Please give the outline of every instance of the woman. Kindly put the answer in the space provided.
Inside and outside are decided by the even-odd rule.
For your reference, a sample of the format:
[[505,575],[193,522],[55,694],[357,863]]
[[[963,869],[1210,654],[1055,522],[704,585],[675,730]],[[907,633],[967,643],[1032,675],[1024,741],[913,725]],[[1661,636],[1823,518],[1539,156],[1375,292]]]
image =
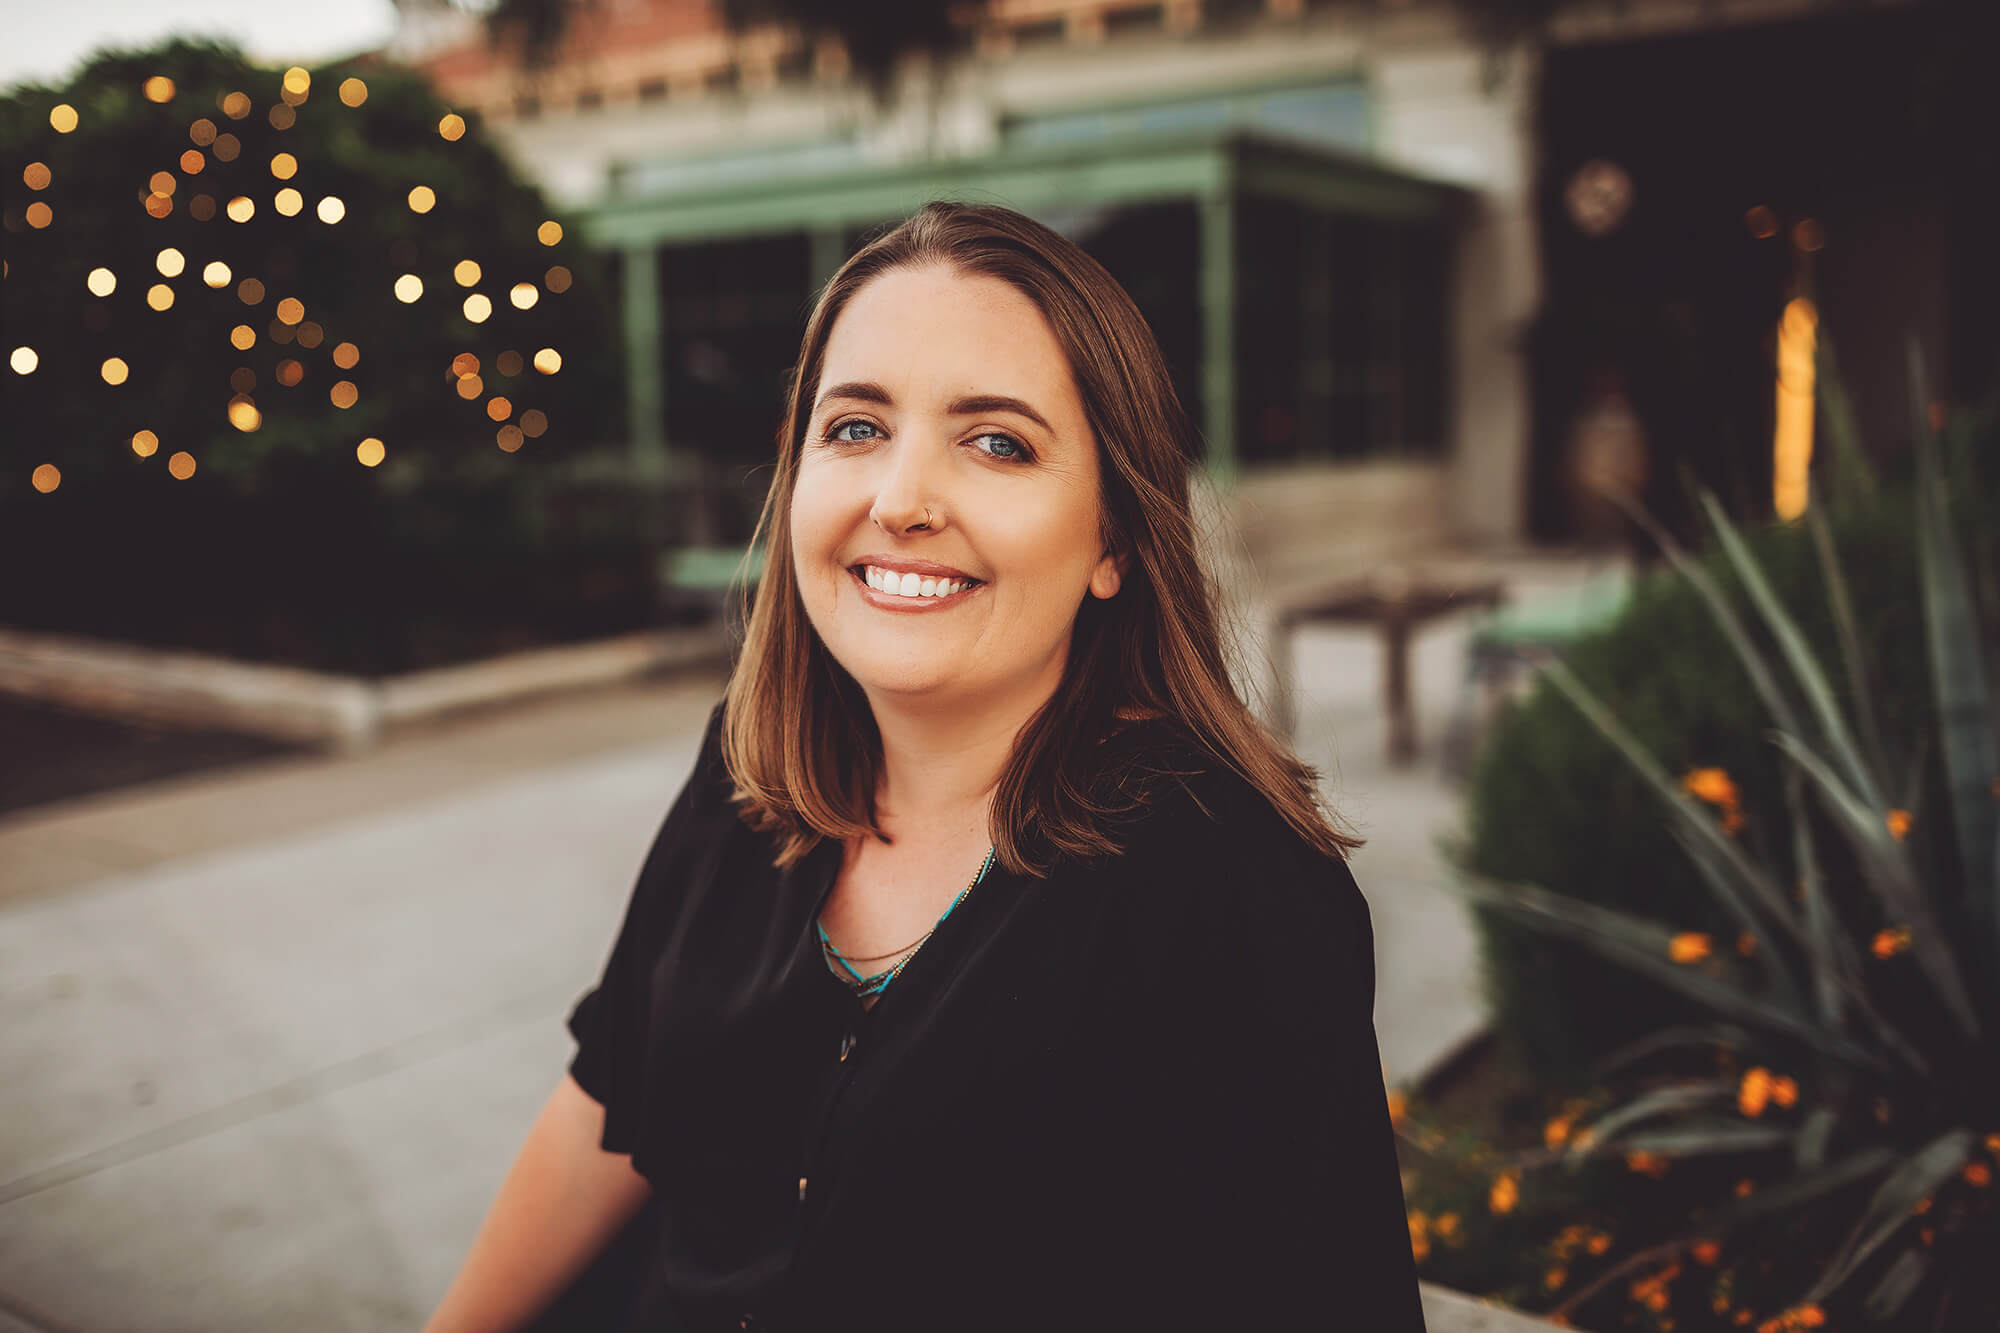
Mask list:
[[606,1323],[677,1330],[1334,1329],[1392,1333],[1423,1327],[1372,1023],[1373,961],[1368,911],[1342,859],[1354,844],[1319,808],[1315,776],[1260,727],[1231,688],[1190,522],[1187,470],[1195,445],[1152,336],[1127,296],[1098,264],[1048,228],[1001,209],[935,203],[855,255],[828,284],[808,324],[759,536],[769,553],[739,659],[690,779],[653,845],[602,979],[571,1014],[579,1051],[525,1145],[432,1329],[513,1328],[531,1319],[646,1205],[619,1318]]

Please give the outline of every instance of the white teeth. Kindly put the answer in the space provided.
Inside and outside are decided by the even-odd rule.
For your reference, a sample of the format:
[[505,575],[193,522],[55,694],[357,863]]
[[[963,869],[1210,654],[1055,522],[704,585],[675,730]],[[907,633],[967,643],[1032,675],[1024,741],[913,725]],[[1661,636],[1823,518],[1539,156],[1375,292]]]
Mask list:
[[908,573],[902,574],[868,565],[864,570],[864,578],[869,586],[889,594],[911,597],[940,598],[950,596],[970,586],[970,580],[945,579]]
[[929,597],[937,596],[939,580],[932,578],[924,578],[920,584],[920,596]]
[[898,590],[902,596],[916,596],[921,594],[921,579],[916,573],[903,573]]

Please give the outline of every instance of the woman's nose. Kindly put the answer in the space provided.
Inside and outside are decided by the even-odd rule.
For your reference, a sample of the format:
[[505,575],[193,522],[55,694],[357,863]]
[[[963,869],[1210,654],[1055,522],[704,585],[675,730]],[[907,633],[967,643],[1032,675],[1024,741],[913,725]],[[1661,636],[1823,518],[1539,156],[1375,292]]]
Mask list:
[[933,462],[926,447],[899,442],[884,458],[871,514],[872,520],[885,531],[899,534],[914,530],[936,531],[943,523],[943,507],[934,491]]

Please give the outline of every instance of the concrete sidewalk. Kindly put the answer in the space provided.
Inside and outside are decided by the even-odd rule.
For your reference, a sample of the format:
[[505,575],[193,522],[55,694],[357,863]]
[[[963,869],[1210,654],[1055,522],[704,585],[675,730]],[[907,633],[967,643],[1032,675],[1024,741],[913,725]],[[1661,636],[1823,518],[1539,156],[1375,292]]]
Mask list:
[[[600,969],[650,835],[687,774],[720,677],[687,675],[438,726],[358,758],[284,760],[0,820],[0,1330],[379,1330],[417,1327],[450,1282],[514,1152],[571,1053],[562,1017]],[[1360,632],[1315,629],[1299,636],[1300,748],[1369,842],[1354,867],[1374,910],[1380,971],[1377,1024],[1391,1081],[1414,1080],[1479,1029],[1472,937],[1458,904],[1440,891],[1433,840],[1456,816],[1431,754],[1459,694],[1463,625],[1446,624],[1418,639],[1411,663],[1427,759],[1414,771],[1383,767],[1377,642]]]

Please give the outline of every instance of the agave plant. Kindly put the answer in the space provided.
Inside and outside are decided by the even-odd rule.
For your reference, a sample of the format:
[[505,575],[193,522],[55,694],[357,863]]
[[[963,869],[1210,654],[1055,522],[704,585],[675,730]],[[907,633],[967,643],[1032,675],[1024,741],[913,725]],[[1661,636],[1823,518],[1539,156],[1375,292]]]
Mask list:
[[[1560,1312],[1576,1312],[1615,1281],[1724,1243],[1750,1251],[1777,1229],[1821,1238],[1816,1273],[1758,1328],[1821,1327],[1833,1312],[1911,1327],[1975,1327],[1963,1319],[1992,1321],[2000,1228],[2000,894],[2000,745],[1975,599],[1955,536],[1937,440],[1924,411],[1917,422],[1917,540],[1936,723],[1928,736],[1885,738],[1870,699],[1867,664],[1829,527],[1816,503],[1807,516],[1839,639],[1840,677],[1814,652],[1737,529],[1711,494],[1701,501],[1740,592],[1735,596],[1643,513],[1627,505],[1709,607],[1743,664],[1774,725],[1769,737],[1787,759],[1788,862],[1756,859],[1734,835],[1726,778],[1671,775],[1564,664],[1547,664],[1544,677],[1582,712],[1658,794],[1695,877],[1741,928],[1735,948],[1713,947],[1708,937],[1543,890],[1459,873],[1458,890],[1473,901],[1589,947],[1680,992],[1714,1015],[1714,1023],[1660,1033],[1612,1064],[1625,1080],[1652,1057],[1677,1048],[1713,1047],[1743,1073],[1725,1078],[1680,1074],[1625,1090],[1553,1147],[1544,1164],[1577,1168],[1608,1155],[1646,1162],[1730,1163],[1729,1178],[1759,1174],[1761,1187],[1721,1192],[1685,1235],[1633,1255],[1569,1297]],[[1921,774],[1937,766],[1946,778],[1942,801],[1925,801]],[[1858,448],[1836,440],[1852,495]]]

